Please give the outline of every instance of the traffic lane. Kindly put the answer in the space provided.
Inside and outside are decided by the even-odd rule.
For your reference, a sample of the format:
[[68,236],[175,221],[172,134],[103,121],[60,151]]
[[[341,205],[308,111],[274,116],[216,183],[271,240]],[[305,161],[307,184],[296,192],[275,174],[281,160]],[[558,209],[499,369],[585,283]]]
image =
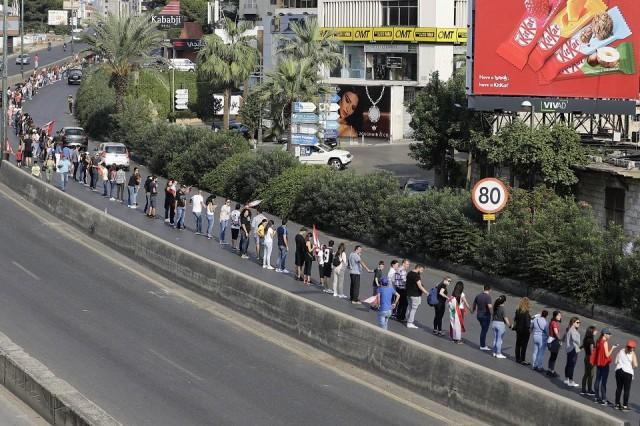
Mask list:
[[[375,314],[365,306],[355,306],[345,301],[330,297],[315,288],[306,288],[291,278],[262,268],[253,261],[244,261],[226,248],[221,248],[216,241],[194,236],[191,232],[173,230],[159,220],[154,221],[147,219],[139,210],[132,210],[103,198],[80,185],[71,182],[68,193],[116,217],[186,249],[274,285],[375,325]],[[567,388],[562,382],[566,356],[563,346],[555,368],[562,376],[553,380],[509,360],[499,360],[478,349],[479,324],[473,315],[467,315],[465,323],[464,345],[453,345],[447,337],[437,337],[430,334],[435,311],[424,300],[415,319],[421,330],[410,330],[394,321],[389,328],[393,331],[441,350],[473,361],[486,368],[490,368],[583,403],[592,404],[590,400],[580,396],[576,390]],[[42,90],[44,97],[38,96],[26,109],[42,122],[55,119],[66,125],[74,125],[73,117],[65,112],[67,86],[57,83]],[[635,412],[626,414],[616,412],[612,414],[636,421],[640,420],[640,385],[635,380],[632,384],[631,405]],[[385,260],[387,265],[396,255],[365,247],[363,258],[369,267],[374,267],[379,260]],[[455,284],[459,277],[444,271],[429,268],[422,276],[426,289],[433,286],[450,274]],[[482,283],[464,280],[465,290],[469,303],[482,291]],[[512,359],[515,346],[515,333],[508,331],[504,336],[503,353]],[[371,294],[372,274],[363,274],[360,293],[363,298]],[[614,331],[613,342],[623,344],[629,339],[637,337],[612,327]],[[337,245],[344,240],[349,249],[359,242],[336,238],[320,231],[319,236],[321,241],[335,240]],[[507,295],[506,312],[511,316],[515,311],[519,301],[518,297]],[[576,381],[582,378],[584,367],[581,351],[574,375]],[[615,384],[614,374],[610,374],[608,383],[609,399],[613,399]],[[555,308],[532,303],[533,314],[547,308],[551,314]],[[302,226],[289,221],[288,227],[292,235]],[[593,324],[600,329],[606,325],[596,321],[582,321],[587,326]],[[293,251],[287,258],[288,270],[293,271]],[[193,227],[192,215],[187,211],[186,223],[189,228]],[[533,344],[530,342],[526,359],[531,360]],[[564,311],[564,325],[573,314]],[[164,197],[160,195],[159,214],[163,213],[162,205]],[[444,330],[448,330],[448,316],[443,319]],[[344,283],[345,293],[349,288],[349,276]],[[145,176],[150,172],[140,165],[141,173]],[[492,332],[488,332],[488,343],[492,345]],[[317,281],[317,268],[313,267],[312,274]],[[161,178],[159,187],[164,188],[165,180]],[[494,291],[492,295],[494,299],[501,293]],[[549,355],[546,350],[545,366]],[[139,201],[145,202],[141,193]],[[251,243],[250,254],[254,253]],[[271,261],[275,263],[275,253]],[[278,226],[280,221],[274,218]],[[581,330],[582,336],[586,327]]]
[[239,424],[354,424],[364,418],[375,424],[436,424],[441,423],[365,387],[350,381],[318,365],[270,343],[161,290],[147,281],[91,251],[76,240],[70,239],[53,230],[59,223],[44,223],[20,208],[4,194],[0,194],[0,212],[8,226],[0,227],[0,240],[13,243],[0,245],[0,267],[4,272],[0,295],[0,319],[4,332],[27,351],[124,424],[177,425],[222,423]]
[[[31,60],[29,64],[25,64],[23,67],[25,73],[33,71],[35,66],[34,60],[36,53],[39,58],[39,67],[47,66],[46,65],[63,59],[72,55],[70,45],[68,42],[68,46],[65,52],[62,45],[54,45],[50,51],[46,48],[35,51],[29,53]],[[20,65],[16,63],[15,57],[8,59],[7,71],[9,76],[20,74]],[[87,48],[87,45],[83,43],[75,43],[74,49],[74,53],[78,53]],[[19,49],[14,50],[19,54]]]
[[434,179],[434,174],[433,170],[427,170],[419,167],[416,161],[409,156],[410,148],[409,144],[380,144],[368,146],[352,145],[345,144],[340,148],[350,151],[353,155],[353,159],[349,167],[358,174],[363,174],[381,170],[390,172],[398,178],[400,184],[404,185],[409,178],[426,179],[433,185]]

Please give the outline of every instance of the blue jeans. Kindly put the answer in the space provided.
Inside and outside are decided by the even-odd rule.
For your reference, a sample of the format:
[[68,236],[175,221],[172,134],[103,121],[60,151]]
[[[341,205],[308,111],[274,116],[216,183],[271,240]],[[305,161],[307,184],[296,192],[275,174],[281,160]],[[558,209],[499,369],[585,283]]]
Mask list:
[[115,198],[116,196],[116,189],[117,185],[115,181],[110,181],[110,192],[109,197],[111,198]]
[[106,197],[107,195],[108,197],[108,192],[109,182],[106,180],[104,180],[103,183],[103,193],[102,195]]
[[393,310],[388,310],[384,311],[378,311],[377,314],[377,318],[378,324],[382,329],[387,330],[388,328],[388,321],[391,315],[392,311]]
[[489,329],[490,324],[491,320],[490,315],[486,314],[487,315],[479,315],[478,314],[477,319],[480,324],[481,328],[480,337],[480,346],[482,347],[486,347],[486,336]]
[[202,221],[203,223],[202,217],[202,213],[193,212],[195,213],[193,213],[195,220],[195,228],[196,228],[195,232],[198,233],[202,233]]
[[185,214],[185,207],[178,207],[176,208],[176,212],[175,227],[178,229],[183,228],[185,227],[184,222]]
[[533,334],[533,344],[534,344],[532,356],[532,368],[536,369],[537,368],[543,368],[544,361],[544,357],[546,346],[546,341],[545,343],[546,338],[541,334]]
[[220,242],[224,242],[225,240],[226,229],[228,224],[228,220],[221,220],[219,224],[220,232],[219,231],[219,236]]
[[600,400],[607,401],[606,392],[607,382],[608,378],[610,365],[602,367],[597,367],[596,374],[595,384],[594,388],[595,392],[595,399]]
[[245,234],[243,230],[240,230],[240,244],[239,249],[240,247],[240,252],[242,255],[246,255],[247,253],[248,248],[249,244],[249,236]]
[[287,248],[288,247],[279,245],[279,255],[278,260],[276,264],[276,268],[281,270],[285,270],[286,260],[288,252],[287,253]]
[[503,336],[505,333],[505,323],[502,321],[493,321],[494,342],[493,349],[493,354],[501,354],[503,340]]
[[128,201],[127,205],[130,206],[134,205],[135,203],[135,195],[134,197],[135,191],[135,186],[129,186],[127,187],[128,193]]
[[577,353],[575,349],[570,352],[567,353],[567,360],[565,368],[565,378],[573,381],[574,371],[577,359]]
[[68,172],[62,172],[64,173],[59,173],[60,175],[60,188],[63,192],[64,191],[66,190],[66,186],[68,179]]
[[214,225],[214,217],[213,213],[212,215],[207,214],[207,237],[211,237],[212,230]]

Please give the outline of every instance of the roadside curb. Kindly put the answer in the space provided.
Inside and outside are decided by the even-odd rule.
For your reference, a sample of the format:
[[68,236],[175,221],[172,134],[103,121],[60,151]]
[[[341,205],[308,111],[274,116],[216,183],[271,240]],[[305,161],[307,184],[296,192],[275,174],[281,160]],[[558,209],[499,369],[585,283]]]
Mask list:
[[0,332],[0,374],[2,385],[32,408],[47,421],[54,425],[67,425],[82,426],[86,425],[105,426],[117,426],[121,424],[99,407],[81,394],[67,382],[55,376],[47,367],[27,353],[4,334]]

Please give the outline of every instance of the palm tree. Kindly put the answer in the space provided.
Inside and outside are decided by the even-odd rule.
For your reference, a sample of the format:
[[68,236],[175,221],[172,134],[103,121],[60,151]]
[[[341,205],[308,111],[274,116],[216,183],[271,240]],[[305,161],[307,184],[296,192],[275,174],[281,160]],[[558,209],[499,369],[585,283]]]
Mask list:
[[333,68],[341,64],[344,58],[340,50],[339,42],[335,36],[335,32],[321,28],[316,17],[311,17],[303,21],[292,23],[291,28],[294,34],[293,37],[281,37],[278,53],[290,58],[308,58],[318,71],[323,67]]
[[257,88],[257,92],[259,99],[266,104],[271,105],[272,114],[280,123],[283,129],[288,129],[292,103],[296,101],[311,101],[326,92],[326,88],[321,85],[317,77],[317,64],[310,58],[297,59],[286,57],[279,62],[275,70],[267,75],[265,82]]
[[149,52],[160,45],[164,35],[150,21],[146,15],[138,16],[129,15],[119,16],[110,14],[105,18],[99,18],[98,25],[94,26],[95,34],[83,36],[84,40],[89,46],[87,50],[103,58],[105,62],[105,66],[111,74],[111,83],[115,91],[115,106],[116,112],[122,112],[124,100],[129,84],[130,73],[136,68],[136,63],[149,56]]
[[220,36],[213,34],[205,36],[205,45],[198,53],[199,62],[198,67],[199,72],[224,86],[224,112],[223,125],[224,129],[229,129],[229,123],[231,90],[246,81],[250,75],[256,68],[259,58],[257,49],[250,44],[256,38],[245,33],[252,27],[246,22],[236,23],[226,17],[225,22],[227,37],[226,43]]

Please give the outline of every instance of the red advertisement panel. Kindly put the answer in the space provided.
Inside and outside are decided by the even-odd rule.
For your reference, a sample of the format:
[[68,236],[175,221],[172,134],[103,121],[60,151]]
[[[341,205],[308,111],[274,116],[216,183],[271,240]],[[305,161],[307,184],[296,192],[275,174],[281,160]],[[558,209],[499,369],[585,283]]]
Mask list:
[[638,71],[640,55],[640,0],[475,0],[473,83],[473,93],[477,95],[503,95],[631,99],[637,99],[639,94],[640,78]]

